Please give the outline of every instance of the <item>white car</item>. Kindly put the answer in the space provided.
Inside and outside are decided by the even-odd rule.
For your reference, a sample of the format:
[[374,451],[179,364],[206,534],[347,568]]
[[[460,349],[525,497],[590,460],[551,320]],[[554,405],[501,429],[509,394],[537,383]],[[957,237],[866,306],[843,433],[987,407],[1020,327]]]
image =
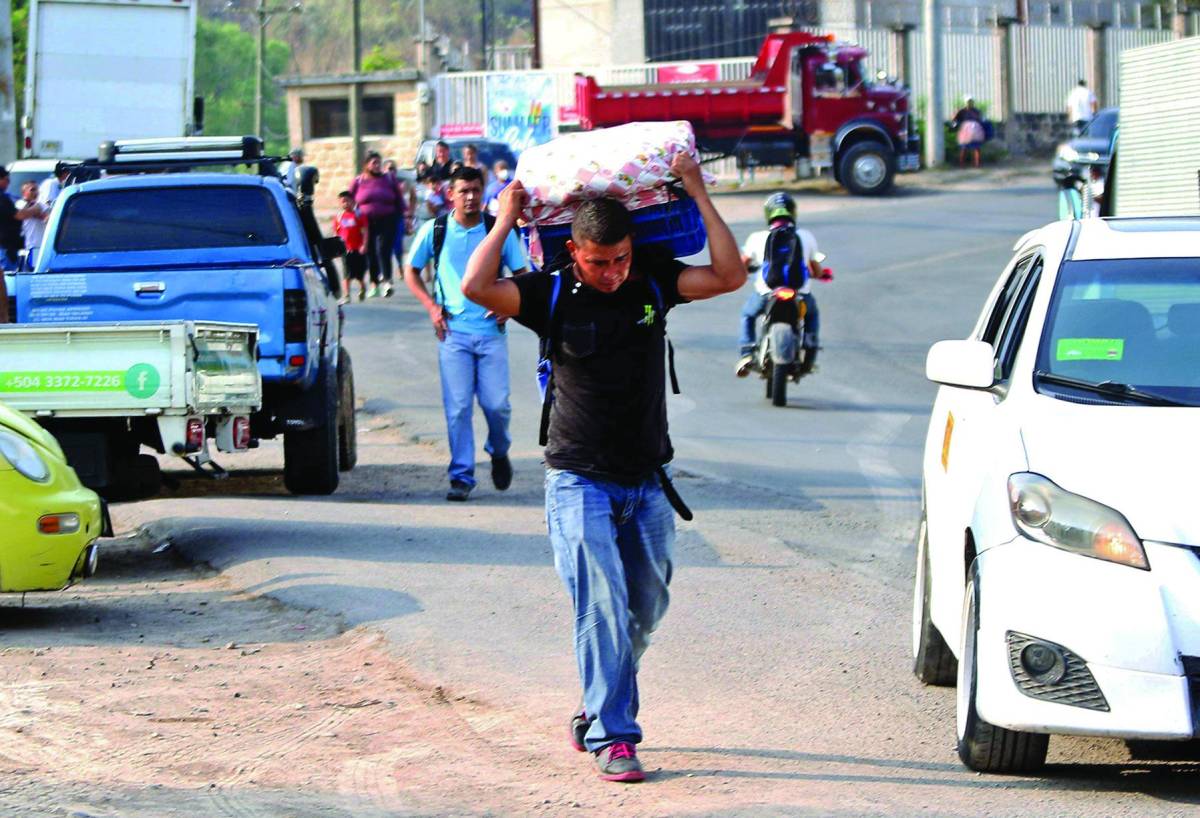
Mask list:
[[914,673],[926,684],[957,684],[957,750],[965,765],[979,771],[1020,772],[1043,766],[1051,733],[1181,741],[1200,735],[1200,502],[1190,481],[1200,463],[1200,218],[1087,220],[1054,223],[1021,238],[968,340],[941,341],[929,351],[925,372],[939,387],[926,439],[913,618]]

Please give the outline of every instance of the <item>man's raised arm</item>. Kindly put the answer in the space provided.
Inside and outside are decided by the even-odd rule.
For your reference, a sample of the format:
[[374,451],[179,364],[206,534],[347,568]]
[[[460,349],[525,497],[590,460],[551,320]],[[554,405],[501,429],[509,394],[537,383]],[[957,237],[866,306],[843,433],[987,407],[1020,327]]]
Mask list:
[[511,279],[499,279],[503,247],[511,231],[515,229],[518,217],[523,209],[527,195],[519,181],[513,181],[500,194],[498,212],[494,226],[470,257],[461,287],[463,294],[472,301],[488,309],[498,317],[515,317],[520,311],[520,292]]
[[693,198],[699,208],[707,234],[711,261],[709,265],[686,268],[679,276],[678,289],[681,296],[690,300],[702,300],[739,289],[745,283],[747,271],[735,239],[709,197],[699,166],[689,154],[677,154],[671,165],[671,172],[682,180],[685,191]]

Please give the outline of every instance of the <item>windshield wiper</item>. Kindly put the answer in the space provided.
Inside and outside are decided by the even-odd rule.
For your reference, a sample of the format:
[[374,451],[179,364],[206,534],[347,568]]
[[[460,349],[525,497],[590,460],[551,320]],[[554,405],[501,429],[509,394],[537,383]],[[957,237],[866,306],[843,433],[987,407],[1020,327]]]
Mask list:
[[1127,384],[1110,380],[1095,382],[1061,375],[1042,370],[1035,370],[1034,377],[1038,380],[1052,384],[1070,387],[1109,397],[1123,398],[1149,405],[1185,407],[1193,407],[1197,405],[1181,401]]

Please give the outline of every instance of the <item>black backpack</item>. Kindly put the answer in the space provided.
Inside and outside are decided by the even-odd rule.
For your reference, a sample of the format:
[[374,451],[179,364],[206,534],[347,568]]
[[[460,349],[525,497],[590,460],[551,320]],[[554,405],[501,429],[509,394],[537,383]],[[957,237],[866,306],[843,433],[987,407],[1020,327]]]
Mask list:
[[807,280],[809,271],[804,256],[802,244],[793,225],[782,225],[771,230],[766,240],[761,269],[761,276],[766,285],[772,289],[783,287],[799,290]]

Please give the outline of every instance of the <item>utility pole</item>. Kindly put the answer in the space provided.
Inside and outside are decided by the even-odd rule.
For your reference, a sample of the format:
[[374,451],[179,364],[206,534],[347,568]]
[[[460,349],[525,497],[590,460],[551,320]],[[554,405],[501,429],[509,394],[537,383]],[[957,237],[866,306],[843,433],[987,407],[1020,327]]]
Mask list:
[[11,26],[11,0],[0,0],[0,165],[6,165],[17,158],[17,141],[15,107],[15,95],[13,63],[13,34]]
[[262,140],[263,136],[263,76],[265,68],[265,30],[267,15],[265,0],[257,0],[256,14],[258,26],[257,31],[256,74],[255,85],[255,107],[254,134]]
[[425,0],[419,0],[418,5],[418,24],[419,28],[418,39],[418,52],[417,56],[418,66],[418,70],[423,79],[429,73],[427,51],[428,40],[426,28],[425,7]]
[[[265,141],[263,118],[264,102],[264,93],[263,84],[265,69],[266,36],[265,31],[266,25],[273,14],[285,11],[298,14],[302,9],[301,3],[297,0],[287,7],[275,8],[268,8],[265,0],[256,0],[254,11],[257,23],[256,71],[255,86],[255,103],[254,134]],[[234,0],[227,0],[226,8],[236,8]]]
[[925,165],[930,168],[940,166],[944,158],[944,132],[942,118],[945,81],[942,29],[942,10],[940,0],[923,0],[923,24],[925,40],[926,97],[927,101],[925,113],[926,130],[925,137]]
[[531,68],[535,70],[541,69],[541,56],[540,39],[541,35],[540,12],[540,0],[531,0],[531,24],[533,40],[533,48],[532,53]]
[[488,0],[480,0],[481,8],[481,69],[487,71],[490,67],[488,57],[489,39]]
[[362,71],[361,52],[361,33],[360,0],[352,0],[352,40],[353,76],[350,87],[349,116],[354,170],[357,175],[362,166],[363,154],[361,123],[362,97],[362,87],[359,77]]

